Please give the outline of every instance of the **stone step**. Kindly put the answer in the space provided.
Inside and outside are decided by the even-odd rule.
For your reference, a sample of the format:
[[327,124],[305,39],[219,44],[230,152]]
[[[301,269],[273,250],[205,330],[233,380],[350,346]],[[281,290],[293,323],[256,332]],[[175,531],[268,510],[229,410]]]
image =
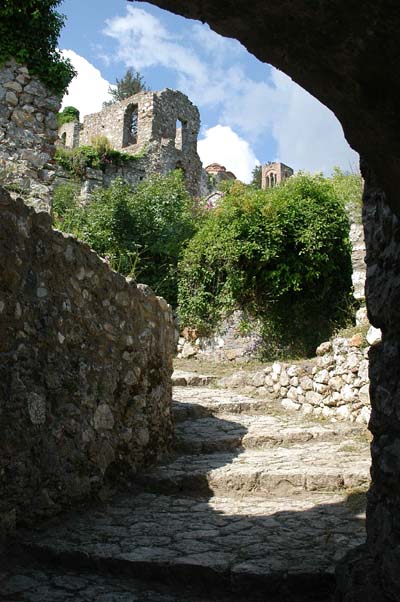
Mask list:
[[228,495],[232,496],[261,495],[269,496],[288,495],[301,491],[337,491],[343,489],[366,486],[369,482],[370,459],[365,444],[350,440],[349,442],[311,442],[306,445],[296,444],[260,450],[237,450],[229,452],[217,452],[210,454],[184,455],[167,464],[159,466],[140,477],[140,483],[149,490],[167,493],[182,493],[193,495]]
[[254,415],[267,414],[274,410],[283,413],[281,406],[277,402],[268,400],[259,400],[230,391],[219,389],[175,386],[173,390],[173,411],[175,422],[209,416],[223,414],[239,414]]
[[[23,537],[23,545],[30,554],[44,562],[52,562],[58,567],[97,571],[102,575],[110,569],[116,576],[122,575],[196,584],[210,593],[214,585],[226,591],[245,592],[255,600],[284,601],[327,601],[334,582],[333,573],[335,563],[352,547],[364,542],[363,498],[343,495],[310,493],[291,497],[236,499],[229,497],[212,497],[208,499],[142,494],[115,499],[106,507],[71,516]],[[256,590],[262,592],[261,599],[251,594]],[[190,596],[179,599],[191,601]],[[37,602],[39,598],[25,598]],[[80,600],[72,594],[71,599]]]
[[171,376],[173,386],[194,386],[198,387],[203,386],[203,387],[217,382],[219,378],[218,376],[211,374],[199,374],[195,372],[191,372],[179,370],[175,370]]
[[364,429],[350,424],[340,423],[321,423],[304,420],[298,425],[289,415],[273,416],[250,416],[242,414],[221,414],[216,417],[212,416],[178,422],[175,429],[175,450],[189,454],[208,453],[233,450],[239,447],[246,449],[260,449],[295,443],[304,443],[316,441],[345,441],[348,447],[353,436],[358,440],[351,445],[358,447],[364,442],[365,450],[369,449]]
[[18,561],[0,571],[0,600],[7,602],[21,601],[26,602],[174,602],[230,602],[232,598],[226,594],[218,595],[197,594],[193,589],[176,584],[168,585],[128,576],[124,574],[117,576],[102,570],[96,573],[99,567],[92,567],[89,573],[83,569],[84,563],[79,562],[79,566],[72,568],[53,567],[47,562],[27,561],[23,564],[19,558]]

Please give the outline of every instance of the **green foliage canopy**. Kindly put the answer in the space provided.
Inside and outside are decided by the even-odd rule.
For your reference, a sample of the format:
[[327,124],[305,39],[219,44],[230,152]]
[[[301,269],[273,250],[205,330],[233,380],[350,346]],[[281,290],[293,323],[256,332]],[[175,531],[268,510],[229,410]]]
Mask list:
[[73,234],[90,245],[96,252],[107,258],[112,267],[125,275],[129,275],[152,287],[156,293],[163,296],[174,306],[177,301],[177,264],[182,251],[195,230],[195,222],[193,201],[186,190],[182,173],[178,170],[165,176],[154,176],[139,184],[135,191],[121,180],[115,180],[109,188],[95,190],[89,203],[83,208],[78,205],[74,191],[70,186],[56,191],[53,208],[55,226],[59,229]]
[[343,202],[336,196],[332,183],[321,176],[309,176],[303,174],[288,180],[285,185],[263,191],[235,182],[215,210],[211,212],[187,247],[179,267],[179,310],[182,324],[197,328],[200,333],[209,333],[223,316],[238,308],[244,309],[264,322],[266,341],[272,332],[277,341],[277,347],[289,349],[295,354],[312,354],[317,344],[331,335],[332,329],[348,317],[351,286],[350,244],[348,238],[349,225]]
[[138,72],[134,72],[130,67],[121,79],[116,78],[116,86],[110,86],[108,90],[112,97],[112,100],[104,103],[105,106],[108,106],[132,96],[140,92],[144,92],[149,90],[142,75]]
[[261,165],[257,165],[253,168],[252,173],[252,177],[251,186],[258,189],[261,189],[262,185],[262,167]]
[[55,158],[56,162],[73,175],[79,178],[85,177],[87,167],[98,169],[104,169],[107,164],[112,164],[119,166],[131,161],[135,161],[142,157],[144,152],[133,155],[112,149],[106,137],[99,137],[93,140],[93,145],[84,145],[71,149],[66,148],[59,146],[56,151]]
[[68,123],[74,121],[79,121],[80,113],[78,109],[72,106],[66,106],[63,110],[59,112],[57,116],[58,124],[59,127],[66,123]]
[[27,65],[30,73],[37,76],[51,90],[57,94],[62,95],[72,78],[76,74],[69,60],[63,59],[57,48],[58,37],[65,18],[54,9],[60,5],[62,0],[3,0],[0,4],[0,64],[13,57],[18,62]]
[[334,167],[333,174],[331,180],[336,194],[340,200],[344,203],[351,219],[357,223],[361,223],[362,203],[363,181],[360,173],[356,171],[349,172],[341,170],[339,167]]

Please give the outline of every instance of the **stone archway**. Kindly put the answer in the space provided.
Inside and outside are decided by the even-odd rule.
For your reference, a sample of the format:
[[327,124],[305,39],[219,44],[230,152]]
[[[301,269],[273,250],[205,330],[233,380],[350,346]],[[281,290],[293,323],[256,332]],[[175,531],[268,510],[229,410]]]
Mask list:
[[362,171],[365,181],[363,220],[366,233],[367,257],[367,285],[366,292],[369,318],[374,325],[383,329],[383,342],[372,349],[370,364],[372,412],[370,428],[374,436],[372,447],[372,472],[373,484],[369,493],[367,520],[368,545],[348,559],[347,568],[340,572],[338,599],[347,601],[394,601],[400,599],[400,531],[397,524],[400,511],[400,308],[400,229],[398,219],[400,212],[400,113],[398,102],[400,87],[400,73],[397,67],[400,57],[400,13],[397,3],[390,0],[360,2],[356,0],[283,0],[279,3],[257,1],[250,4],[244,0],[149,0],[153,4],[184,16],[205,21],[220,34],[238,39],[254,56],[283,70],[331,109],[342,123],[347,140],[360,153]]

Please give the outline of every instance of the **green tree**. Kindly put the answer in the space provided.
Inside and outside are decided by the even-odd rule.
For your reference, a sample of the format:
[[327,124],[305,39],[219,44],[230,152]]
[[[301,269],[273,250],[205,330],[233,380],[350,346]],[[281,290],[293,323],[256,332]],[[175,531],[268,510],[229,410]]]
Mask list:
[[252,173],[252,177],[251,186],[258,189],[261,189],[262,185],[262,169],[261,165],[257,165],[253,168]]
[[362,198],[363,186],[363,180],[361,174],[356,171],[343,171],[338,167],[334,167],[333,174],[331,179],[335,192],[337,195],[345,205],[351,220],[356,222],[361,223]]
[[130,67],[121,79],[117,78],[115,86],[110,86],[108,90],[113,99],[103,104],[107,106],[123,100],[132,96],[140,92],[145,92],[149,90],[142,75],[138,72],[134,72]]
[[72,106],[66,106],[63,110],[59,112],[57,118],[59,127],[64,124],[67,123],[74,121],[79,121],[80,113],[78,109]]
[[115,180],[108,189],[99,189],[93,193],[89,204],[81,208],[76,200],[71,204],[72,187],[59,191],[53,209],[55,226],[59,229],[73,234],[90,245],[96,252],[107,258],[112,267],[125,275],[130,275],[142,282],[151,286],[156,293],[163,296],[174,306],[177,301],[177,265],[183,249],[195,231],[196,218],[194,203],[186,190],[182,172],[178,170],[165,176],[156,175],[140,183],[135,191],[127,184],[121,180]]
[[63,59],[57,48],[58,37],[65,18],[55,10],[63,0],[3,0],[0,4],[0,64],[11,58],[22,64],[26,64],[31,74],[35,75],[55,93],[62,95],[71,80],[76,73],[69,60]]
[[343,204],[335,193],[332,183],[323,177],[302,174],[289,180],[282,186],[262,191],[236,182],[229,190],[216,209],[211,211],[186,249],[179,267],[179,311],[183,325],[197,328],[201,334],[210,333],[222,318],[236,309],[242,309],[264,322],[265,340],[271,352],[276,353],[280,350],[293,355],[312,355],[321,340],[326,340],[336,327],[348,319],[351,299],[351,269],[348,219]]

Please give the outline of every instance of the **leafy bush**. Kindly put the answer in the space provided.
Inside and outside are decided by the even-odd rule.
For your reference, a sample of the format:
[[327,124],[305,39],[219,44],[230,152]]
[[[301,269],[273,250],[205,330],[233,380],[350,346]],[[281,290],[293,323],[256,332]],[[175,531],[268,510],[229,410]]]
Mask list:
[[361,223],[362,205],[363,180],[360,172],[346,172],[335,166],[331,180],[336,194],[340,200],[344,203],[349,214],[356,223]]
[[76,73],[70,61],[63,59],[57,48],[58,37],[65,18],[54,9],[61,4],[62,0],[2,0],[0,7],[0,64],[13,57],[18,62],[27,65],[30,73],[37,76],[51,90],[61,96]]
[[91,139],[91,145],[97,153],[99,156],[106,155],[112,151],[113,149],[110,142],[106,136],[97,135],[92,138]]
[[68,123],[74,121],[79,121],[80,113],[78,109],[72,106],[66,106],[63,110],[59,112],[57,116],[58,125],[60,128],[63,124]]
[[135,161],[143,156],[144,152],[133,155],[112,149],[107,137],[100,136],[93,139],[93,145],[85,145],[70,149],[59,146],[56,151],[55,158],[58,164],[73,175],[80,178],[85,178],[87,167],[104,170],[107,164],[112,164],[119,166],[131,161]]
[[79,194],[80,187],[78,183],[70,183],[64,184],[56,187],[53,193],[53,203],[52,208],[53,214],[57,216],[59,219],[66,215],[70,211],[75,211],[77,204],[77,198]]
[[329,337],[334,327],[348,319],[351,302],[351,275],[350,246],[348,238],[349,225],[343,203],[335,193],[332,183],[320,176],[309,176],[303,174],[289,180],[283,186],[263,191],[236,182],[230,186],[219,206],[209,214],[187,247],[179,267],[179,311],[182,324],[196,328],[200,334],[209,334],[223,317],[236,309],[245,309],[264,323],[264,338],[272,353],[282,350],[293,355],[312,354],[320,341]]
[[73,234],[90,245],[96,252],[107,258],[111,266],[125,275],[130,275],[151,286],[156,293],[165,297],[171,304],[176,305],[177,295],[177,264],[182,251],[195,229],[195,222],[193,202],[187,192],[181,171],[176,171],[164,176],[154,176],[139,184],[135,191],[121,180],[115,180],[108,189],[99,189],[94,192],[88,205],[80,208],[76,199],[70,204],[70,191],[63,190],[60,199],[54,205],[54,223],[57,228]]

